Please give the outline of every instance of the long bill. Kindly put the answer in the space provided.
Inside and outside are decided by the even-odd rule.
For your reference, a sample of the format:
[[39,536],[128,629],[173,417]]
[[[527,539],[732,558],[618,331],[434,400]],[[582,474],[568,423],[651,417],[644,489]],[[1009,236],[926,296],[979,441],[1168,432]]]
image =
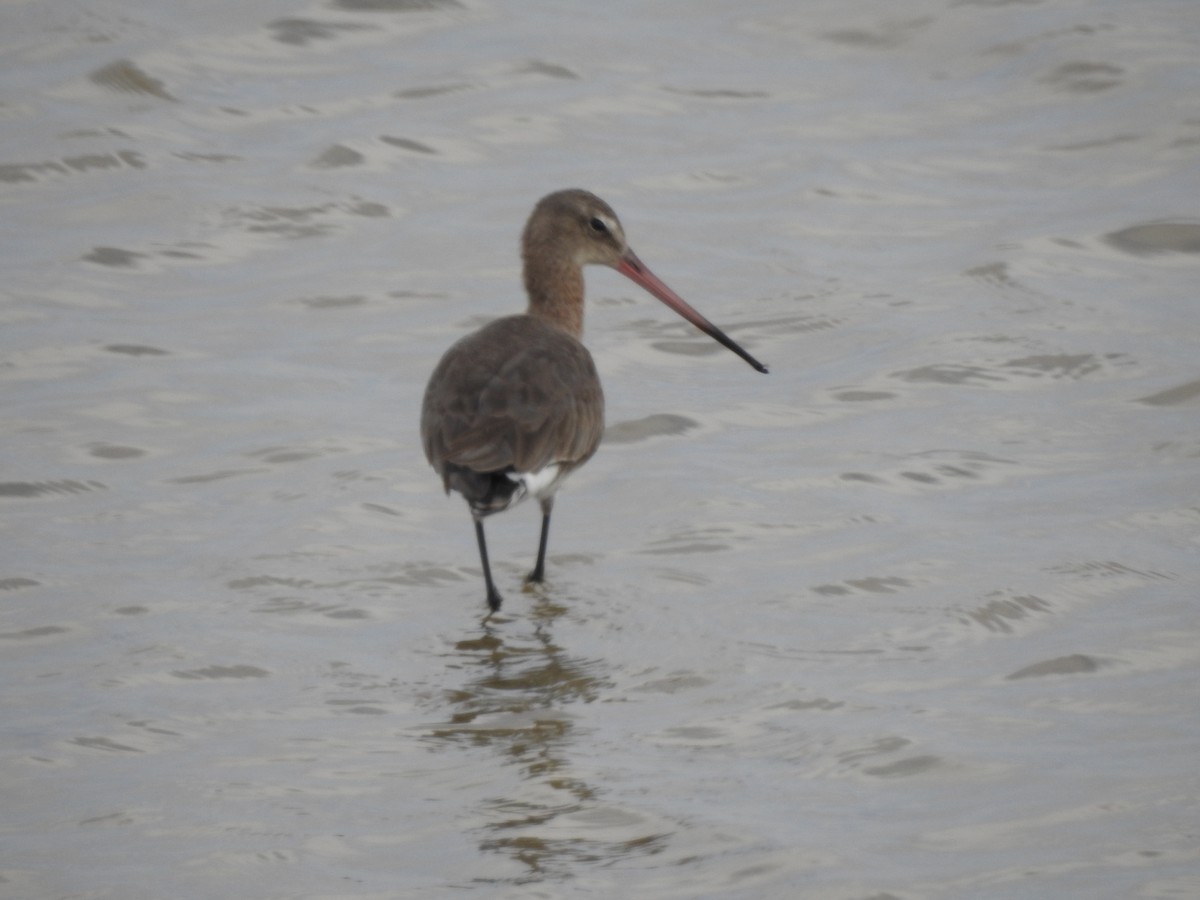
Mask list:
[[625,254],[613,268],[646,290],[679,315],[721,344],[739,356],[760,373],[768,373],[767,368],[722,331],[687,303],[649,270],[631,250],[626,250]]

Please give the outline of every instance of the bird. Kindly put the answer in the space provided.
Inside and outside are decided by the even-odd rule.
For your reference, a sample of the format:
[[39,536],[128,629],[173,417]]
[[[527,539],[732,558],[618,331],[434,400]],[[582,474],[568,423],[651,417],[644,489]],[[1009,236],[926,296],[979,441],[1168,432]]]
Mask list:
[[525,313],[501,317],[463,337],[447,349],[432,372],[423,397],[420,428],[425,457],[442,480],[446,494],[455,491],[465,499],[473,518],[490,617],[503,603],[491,574],[483,520],[532,496],[539,501],[542,517],[536,564],[525,580],[535,584],[544,580],[547,543],[555,495],[564,478],[594,456],[604,431],[604,397],[594,361],[582,342],[584,310],[584,265],[605,265],[623,274],[763,374],[767,368],[666,286],[633,252],[613,208],[595,194],[579,188],[548,193],[535,206],[522,232],[523,282],[529,300]]

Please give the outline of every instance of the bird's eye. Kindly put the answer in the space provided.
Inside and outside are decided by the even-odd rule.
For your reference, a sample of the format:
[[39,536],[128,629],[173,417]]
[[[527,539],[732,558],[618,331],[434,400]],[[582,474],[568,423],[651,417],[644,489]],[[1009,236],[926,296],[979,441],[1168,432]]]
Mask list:
[[591,217],[589,224],[592,231],[598,234],[608,234],[608,228],[604,221],[597,217]]

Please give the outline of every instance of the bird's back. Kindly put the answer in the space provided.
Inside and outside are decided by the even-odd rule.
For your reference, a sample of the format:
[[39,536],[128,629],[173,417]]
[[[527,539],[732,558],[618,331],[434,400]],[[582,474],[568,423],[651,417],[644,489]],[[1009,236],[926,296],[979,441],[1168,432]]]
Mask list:
[[447,490],[456,489],[474,505],[501,509],[508,505],[516,484],[507,474],[530,474],[558,465],[560,476],[589,459],[598,446],[604,427],[604,400],[593,360],[584,346],[560,328],[524,314],[502,318],[465,337],[449,348],[435,369],[426,390],[422,410],[421,431],[426,458],[442,476]]

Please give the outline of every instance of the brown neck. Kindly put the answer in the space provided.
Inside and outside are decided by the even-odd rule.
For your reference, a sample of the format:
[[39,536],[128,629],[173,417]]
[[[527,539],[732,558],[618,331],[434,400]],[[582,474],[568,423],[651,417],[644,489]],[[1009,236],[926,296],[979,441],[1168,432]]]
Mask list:
[[582,337],[583,317],[584,281],[581,267],[569,258],[555,258],[537,253],[526,252],[524,256],[524,280],[529,299],[527,314],[562,328],[578,340]]

